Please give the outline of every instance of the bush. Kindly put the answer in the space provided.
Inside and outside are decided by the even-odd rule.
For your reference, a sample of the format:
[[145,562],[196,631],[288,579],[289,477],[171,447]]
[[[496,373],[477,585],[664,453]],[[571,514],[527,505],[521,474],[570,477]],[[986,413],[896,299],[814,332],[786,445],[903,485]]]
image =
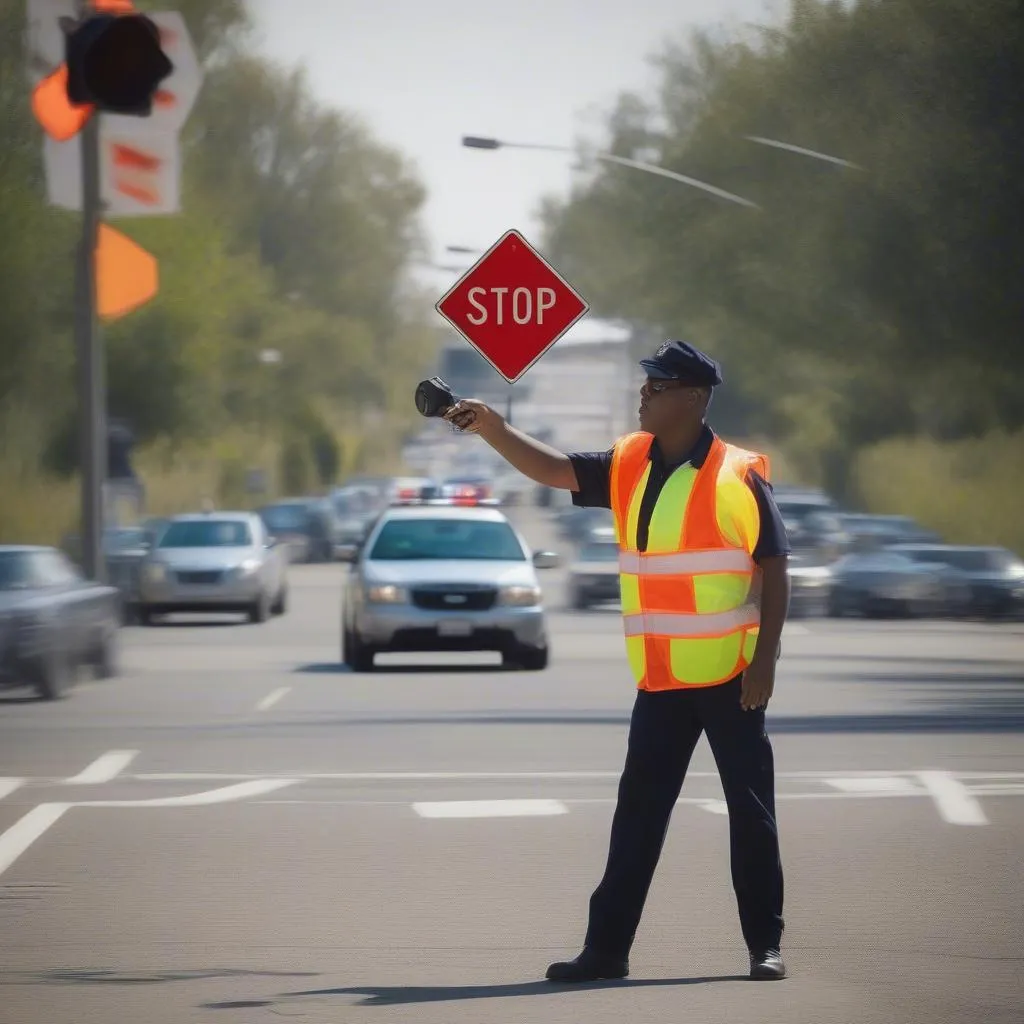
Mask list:
[[862,451],[855,461],[851,483],[853,491],[868,511],[909,515],[953,543],[1001,545],[1024,554],[1024,519],[1019,467],[1024,465],[1024,431],[993,433],[981,438],[944,443],[925,438],[886,441]]

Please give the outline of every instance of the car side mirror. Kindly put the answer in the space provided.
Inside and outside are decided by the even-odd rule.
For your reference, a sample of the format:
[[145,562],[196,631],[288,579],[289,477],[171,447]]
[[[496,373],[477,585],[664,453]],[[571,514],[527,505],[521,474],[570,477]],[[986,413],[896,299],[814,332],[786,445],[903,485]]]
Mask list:
[[540,551],[533,554],[533,563],[536,568],[541,569],[550,569],[558,567],[561,563],[560,557],[557,553],[549,551]]

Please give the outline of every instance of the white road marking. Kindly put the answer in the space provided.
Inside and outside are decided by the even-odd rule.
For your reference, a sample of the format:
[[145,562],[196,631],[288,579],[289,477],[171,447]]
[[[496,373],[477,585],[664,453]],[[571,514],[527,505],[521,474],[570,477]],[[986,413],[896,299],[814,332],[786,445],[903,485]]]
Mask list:
[[986,825],[988,821],[980,804],[966,786],[955,777],[953,773],[945,771],[918,771],[916,775],[935,803],[941,817],[949,823],[964,825]]
[[0,778],[0,800],[12,793],[23,785],[24,780],[20,778]]
[[102,755],[76,775],[65,780],[69,784],[98,784],[112,781],[140,752],[136,750],[113,750]]
[[414,803],[412,807],[419,816],[427,818],[481,818],[561,815],[569,812],[567,806],[561,801],[548,799],[508,799],[502,800],[425,802]]
[[[619,779],[622,770],[508,771],[375,771],[330,773],[297,771],[277,771],[269,769],[261,773],[214,773],[192,772],[141,773],[128,776],[136,781],[238,781],[270,777],[298,779],[313,781],[462,781],[511,780],[586,780]],[[775,779],[794,778],[830,779],[834,777],[853,778],[883,778],[895,775],[915,775],[918,769],[864,770],[848,769],[776,772]],[[716,771],[687,771],[686,779],[720,778]],[[977,774],[978,778],[1002,778],[1024,781],[1024,772],[999,775]],[[970,773],[957,773],[960,778],[972,777]]]
[[121,807],[160,807],[167,808],[205,806],[242,800],[278,790],[296,783],[297,779],[260,779],[235,785],[182,796],[136,800],[123,800],[89,801],[77,803],[73,806],[110,808]]
[[292,687],[283,687],[276,689],[260,700],[256,707],[255,711],[265,711],[270,709],[291,691]]
[[8,868],[39,838],[69,809],[70,804],[49,803],[39,805],[30,811],[0,835],[0,876]]
[[[713,799],[696,801],[688,801],[693,802],[708,812],[720,815],[728,815],[728,807],[725,800]],[[681,804],[681,800],[676,802]]]
[[830,785],[845,792],[867,795],[898,793],[916,794],[919,790],[910,780],[903,776],[894,775],[877,777],[847,777],[829,778],[824,780]]

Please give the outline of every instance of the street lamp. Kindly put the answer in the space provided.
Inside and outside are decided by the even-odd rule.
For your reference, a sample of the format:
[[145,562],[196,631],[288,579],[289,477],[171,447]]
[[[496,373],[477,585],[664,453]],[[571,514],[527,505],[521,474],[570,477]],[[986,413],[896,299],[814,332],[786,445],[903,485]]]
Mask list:
[[476,249],[471,247],[455,245],[446,246],[446,252],[453,254],[478,255],[482,255],[482,250]]
[[[609,153],[599,152],[592,154],[594,159],[665,177],[704,191],[721,198],[749,208],[758,208],[758,204],[739,196],[702,181],[659,166]],[[576,150],[570,147],[557,145],[509,142],[490,137],[463,136],[462,145],[467,148],[490,150],[505,148],[527,149],[576,154]]]

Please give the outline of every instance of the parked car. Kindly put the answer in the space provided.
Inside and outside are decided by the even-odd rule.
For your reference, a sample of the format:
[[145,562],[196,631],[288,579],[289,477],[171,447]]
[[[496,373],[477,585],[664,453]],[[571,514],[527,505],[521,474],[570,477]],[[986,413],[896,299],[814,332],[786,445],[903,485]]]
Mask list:
[[1003,547],[942,545],[902,544],[889,549],[918,562],[939,562],[957,573],[963,584],[962,614],[986,618],[1018,618],[1024,615],[1024,560]]
[[251,622],[265,622],[270,615],[285,614],[288,594],[287,571],[288,560],[281,545],[267,532],[260,517],[248,512],[218,512],[184,515],[173,518],[143,563],[140,575],[139,619],[144,623],[151,623],[155,617],[178,612],[237,612],[246,614]]
[[833,565],[829,606],[830,614],[839,617],[851,614],[870,616],[896,615],[920,617],[953,615],[963,602],[966,592],[963,582],[955,572],[941,562],[917,561],[898,551],[887,549],[878,552],[852,553],[846,555]]
[[117,639],[121,613],[118,589],[86,580],[66,556],[53,547],[5,546],[0,548],[0,687],[32,685],[43,698],[54,701],[66,695],[82,667],[89,667],[97,678],[109,678],[117,673]]
[[611,537],[606,533],[585,541],[580,546],[576,557],[569,567],[568,589],[570,606],[575,609],[586,610],[595,604],[620,600],[619,563],[619,547],[614,537],[614,531],[610,531]]
[[544,669],[548,662],[548,636],[542,593],[534,569],[557,565],[557,556],[547,551],[531,555],[528,546],[500,511],[493,507],[429,504],[392,507],[382,513],[354,561],[345,584],[342,615],[342,660],[356,671],[373,671],[375,654],[394,651],[500,651],[504,664],[531,670]]

